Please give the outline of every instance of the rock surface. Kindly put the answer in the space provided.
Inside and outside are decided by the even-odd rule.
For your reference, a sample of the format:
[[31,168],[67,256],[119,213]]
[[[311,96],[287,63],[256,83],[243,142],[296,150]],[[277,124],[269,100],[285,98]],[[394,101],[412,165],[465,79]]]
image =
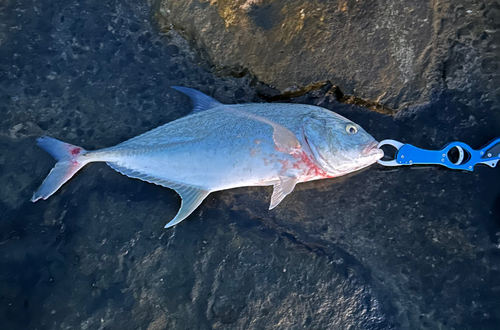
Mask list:
[[[190,112],[189,99],[167,86],[178,85],[194,87],[226,103],[262,101],[260,96],[280,93],[248,76],[240,78],[214,76],[208,67],[173,30],[163,36],[150,21],[150,8],[146,2],[59,1],[53,0],[28,4],[7,0],[2,5],[0,24],[0,223],[0,323],[2,329],[436,329],[498,329],[500,322],[500,242],[500,169],[479,168],[471,174],[431,167],[388,169],[376,166],[349,178],[302,184],[273,211],[267,210],[271,192],[269,188],[241,188],[212,194],[191,217],[170,231],[161,228],[178,210],[179,198],[173,191],[120,175],[103,164],[91,164],[47,201],[34,204],[28,200],[55,162],[35,144],[35,138],[44,134],[91,149],[111,146]],[[500,117],[493,102],[482,102],[482,92],[463,93],[452,90],[441,93],[431,105],[387,116],[357,106],[339,104],[330,84],[291,101],[314,104],[336,111],[360,124],[378,139],[393,138],[427,148],[438,148],[450,140],[462,140],[476,147],[499,135]],[[457,48],[457,59],[468,54],[467,48]]]
[[463,93],[482,91],[482,102],[494,100],[499,104],[500,86],[500,24],[500,4],[496,1],[485,2],[468,0],[452,1],[447,0],[429,1],[372,0],[366,1],[339,0],[334,2],[315,0],[159,0],[156,5],[162,24],[166,29],[174,28],[195,44],[216,67],[220,73],[239,75],[249,71],[261,81],[274,86],[281,92],[298,89],[320,81],[329,80],[343,91],[379,105],[397,110],[413,105],[428,103],[436,92],[444,87]]

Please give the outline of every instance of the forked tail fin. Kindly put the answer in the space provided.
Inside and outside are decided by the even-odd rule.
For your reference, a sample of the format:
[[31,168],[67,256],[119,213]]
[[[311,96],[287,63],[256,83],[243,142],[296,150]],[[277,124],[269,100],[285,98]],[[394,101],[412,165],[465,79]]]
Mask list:
[[80,147],[69,144],[47,136],[44,136],[37,139],[37,144],[57,160],[56,164],[38,189],[34,194],[31,201],[35,202],[41,199],[47,199],[53,194],[78,171],[90,161],[81,158],[88,152],[86,150]]

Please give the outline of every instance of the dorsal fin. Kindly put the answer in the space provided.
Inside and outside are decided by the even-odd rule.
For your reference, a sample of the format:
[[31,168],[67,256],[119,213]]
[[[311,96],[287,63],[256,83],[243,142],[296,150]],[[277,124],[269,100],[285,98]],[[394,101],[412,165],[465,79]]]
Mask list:
[[172,88],[181,92],[185,94],[190,97],[193,102],[194,106],[192,113],[196,113],[214,108],[224,105],[211,97],[204,94],[194,89],[180,86],[171,86]]

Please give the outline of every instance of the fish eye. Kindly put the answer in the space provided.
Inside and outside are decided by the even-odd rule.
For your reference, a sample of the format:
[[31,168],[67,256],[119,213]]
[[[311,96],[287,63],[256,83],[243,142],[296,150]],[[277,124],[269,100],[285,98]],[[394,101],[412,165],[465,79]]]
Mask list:
[[350,124],[346,125],[346,131],[350,134],[356,134],[358,130],[354,125]]

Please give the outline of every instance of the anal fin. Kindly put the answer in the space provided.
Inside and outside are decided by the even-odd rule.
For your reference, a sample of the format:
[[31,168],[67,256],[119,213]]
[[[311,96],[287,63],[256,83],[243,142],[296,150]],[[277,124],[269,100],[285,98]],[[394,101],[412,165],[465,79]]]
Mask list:
[[121,166],[115,163],[108,162],[107,164],[116,171],[126,176],[166,187],[174,190],[181,196],[181,207],[174,219],[167,223],[164,228],[172,227],[188,217],[201,203],[209,194],[211,192],[195,186],[188,185],[160,178]]
[[196,187],[190,186],[184,186],[181,188],[179,187],[174,190],[180,195],[182,200],[180,209],[174,219],[167,223],[164,228],[168,228],[173,226],[177,224],[189,216],[202,202],[209,194],[210,192]]

